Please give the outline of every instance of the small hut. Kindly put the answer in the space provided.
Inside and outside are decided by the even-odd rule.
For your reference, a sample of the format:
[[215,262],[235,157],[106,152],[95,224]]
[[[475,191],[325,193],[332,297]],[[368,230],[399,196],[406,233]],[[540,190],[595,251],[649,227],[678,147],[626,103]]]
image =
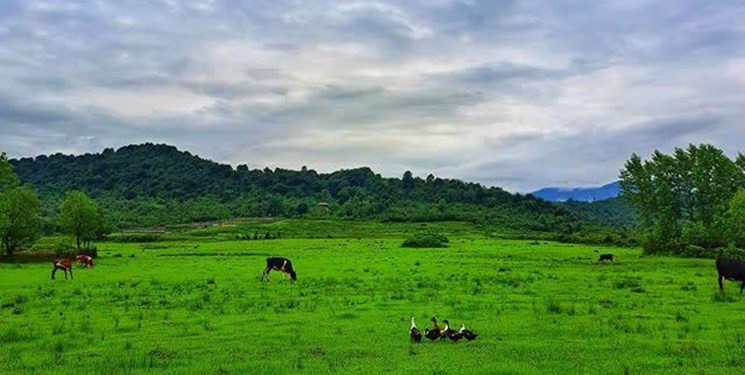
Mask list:
[[312,214],[316,216],[324,216],[328,213],[330,209],[330,204],[327,202],[323,201],[316,204],[312,211]]

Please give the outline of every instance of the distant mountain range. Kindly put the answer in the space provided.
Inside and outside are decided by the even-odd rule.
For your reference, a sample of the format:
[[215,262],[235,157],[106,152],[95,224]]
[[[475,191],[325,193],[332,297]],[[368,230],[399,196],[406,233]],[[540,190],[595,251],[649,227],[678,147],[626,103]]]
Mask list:
[[533,196],[552,202],[562,202],[572,200],[574,201],[587,202],[599,201],[608,199],[618,197],[620,193],[620,186],[619,182],[614,182],[601,187],[593,188],[555,188],[551,187],[542,189],[532,193]]

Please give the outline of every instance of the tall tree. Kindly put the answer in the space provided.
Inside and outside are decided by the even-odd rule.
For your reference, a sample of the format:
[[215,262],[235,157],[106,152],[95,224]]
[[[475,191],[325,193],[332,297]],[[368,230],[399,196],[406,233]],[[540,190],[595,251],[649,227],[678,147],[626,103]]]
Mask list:
[[729,207],[730,233],[730,240],[734,242],[738,246],[743,246],[745,243],[745,188],[740,188],[733,198],[730,200]]
[[674,245],[682,241],[695,242],[694,244],[709,247],[721,245],[727,241],[726,217],[731,207],[730,199],[734,196],[739,187],[745,186],[745,158],[741,154],[735,161],[728,158],[723,151],[711,145],[691,145],[686,149],[676,148],[671,156],[655,151],[650,159],[643,161],[636,153],[627,161],[620,175],[622,196],[634,207],[647,239],[648,250]]
[[67,193],[60,207],[60,211],[59,222],[62,228],[75,239],[78,252],[82,244],[86,244],[96,235],[100,221],[100,212],[97,204],[83,192],[79,191],[72,191]]
[[23,244],[33,241],[39,234],[41,225],[41,206],[36,192],[28,186],[20,186],[19,181],[5,154],[1,152],[0,157],[0,239],[6,254],[10,256]]
[[10,188],[15,187],[19,185],[19,181],[15,173],[14,173],[12,165],[8,161],[7,155],[3,151],[0,155],[0,192]]
[[643,161],[640,156],[636,154],[632,154],[631,158],[626,162],[625,166],[620,175],[621,197],[631,203],[643,228],[649,228],[654,225],[655,199],[653,192],[654,188],[653,180],[649,164]]
[[0,194],[0,235],[2,238],[2,244],[8,256],[12,256],[15,250],[19,248],[23,244],[31,242],[39,236],[41,225],[41,207],[40,202],[36,193],[33,189],[27,186],[21,186],[3,190]]

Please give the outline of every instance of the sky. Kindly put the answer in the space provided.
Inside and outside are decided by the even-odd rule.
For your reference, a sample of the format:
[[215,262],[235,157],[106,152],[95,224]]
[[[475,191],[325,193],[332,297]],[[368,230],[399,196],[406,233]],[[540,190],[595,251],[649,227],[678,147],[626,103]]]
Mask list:
[[1,0],[0,5],[0,148],[13,158],[53,153],[78,154],[144,142],[167,143],[215,161],[253,167],[311,168],[324,172],[367,165],[385,176],[401,176],[407,169],[422,177],[431,173],[526,193],[544,186],[592,186],[614,181],[630,153],[649,155],[655,148],[664,151],[691,143],[714,143],[732,155],[745,150],[745,2],[733,0],[701,1],[608,0],[586,1],[409,0],[405,1],[197,0]]

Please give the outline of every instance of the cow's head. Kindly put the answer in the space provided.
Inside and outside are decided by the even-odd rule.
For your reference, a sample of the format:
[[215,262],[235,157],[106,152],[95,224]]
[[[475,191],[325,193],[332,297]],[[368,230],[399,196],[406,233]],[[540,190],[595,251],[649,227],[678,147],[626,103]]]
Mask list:
[[289,272],[290,276],[293,281],[296,281],[297,279],[296,273],[293,269],[293,271]]

